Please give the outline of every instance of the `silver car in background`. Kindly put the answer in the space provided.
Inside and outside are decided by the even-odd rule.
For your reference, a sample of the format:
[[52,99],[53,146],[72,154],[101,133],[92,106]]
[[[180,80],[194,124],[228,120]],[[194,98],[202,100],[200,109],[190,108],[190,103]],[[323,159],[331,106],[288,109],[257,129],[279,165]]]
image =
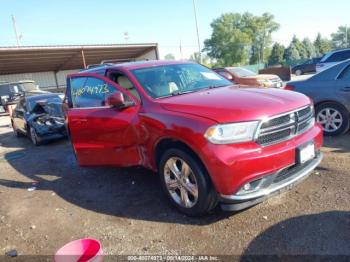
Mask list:
[[286,84],[285,89],[302,93],[310,97],[314,102],[316,119],[323,127],[325,135],[339,135],[348,131],[350,123],[350,70],[350,59],[337,64],[317,74],[306,80],[300,81],[293,81]]

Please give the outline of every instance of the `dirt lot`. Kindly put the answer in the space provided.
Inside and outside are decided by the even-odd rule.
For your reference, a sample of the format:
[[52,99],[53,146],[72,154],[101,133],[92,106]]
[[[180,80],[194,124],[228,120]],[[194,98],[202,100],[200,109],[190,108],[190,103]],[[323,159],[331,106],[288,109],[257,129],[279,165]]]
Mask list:
[[[197,254],[228,255],[257,254],[305,254],[350,255],[350,134],[335,138],[327,138],[323,150],[325,157],[320,167],[307,180],[285,193],[257,206],[236,214],[217,211],[211,215],[200,219],[189,218],[180,214],[170,206],[161,191],[156,175],[142,169],[108,169],[104,168],[88,169],[78,167],[68,141],[60,141],[37,147],[32,146],[28,138],[15,139],[9,127],[9,118],[2,116],[0,122],[0,254],[15,248],[19,254],[36,254],[53,255],[58,248],[71,240],[86,237],[100,239],[105,254],[176,254],[180,255]],[[35,180],[37,188],[35,191],[27,191]]]

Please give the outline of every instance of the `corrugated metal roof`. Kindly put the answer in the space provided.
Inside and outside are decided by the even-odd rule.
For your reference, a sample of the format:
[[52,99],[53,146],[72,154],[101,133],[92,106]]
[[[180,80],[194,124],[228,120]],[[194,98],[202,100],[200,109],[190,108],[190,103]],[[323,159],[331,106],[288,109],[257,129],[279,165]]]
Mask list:
[[84,63],[83,54],[85,58],[85,64],[97,64],[104,60],[129,60],[131,61],[153,50],[158,52],[156,43],[149,44],[113,44],[91,45],[72,45],[50,46],[35,46],[13,47],[0,47],[0,74],[6,74],[25,73],[66,70],[84,68]]

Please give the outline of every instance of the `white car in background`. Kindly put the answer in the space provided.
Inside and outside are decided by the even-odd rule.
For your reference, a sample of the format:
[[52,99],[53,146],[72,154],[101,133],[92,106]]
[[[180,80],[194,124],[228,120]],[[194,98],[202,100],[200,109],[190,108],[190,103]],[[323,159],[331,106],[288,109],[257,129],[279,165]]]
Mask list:
[[316,72],[318,73],[333,66],[334,65],[345,60],[350,59],[350,48],[348,49],[337,50],[329,52],[323,56],[321,60],[316,65]]

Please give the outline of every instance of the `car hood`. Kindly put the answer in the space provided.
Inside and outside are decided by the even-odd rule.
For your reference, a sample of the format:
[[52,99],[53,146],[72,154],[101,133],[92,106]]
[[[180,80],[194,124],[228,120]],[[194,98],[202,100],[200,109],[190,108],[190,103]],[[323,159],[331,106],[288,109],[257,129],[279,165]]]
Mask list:
[[276,75],[268,74],[261,74],[254,76],[242,77],[245,79],[255,79],[266,80],[270,80],[280,78]]
[[160,105],[165,109],[171,111],[184,113],[204,117],[220,123],[237,122],[253,120],[259,120],[271,116],[294,110],[298,108],[302,107],[311,103],[310,99],[304,95],[299,93],[278,89],[239,88],[235,86],[213,89],[180,95],[159,100]]

